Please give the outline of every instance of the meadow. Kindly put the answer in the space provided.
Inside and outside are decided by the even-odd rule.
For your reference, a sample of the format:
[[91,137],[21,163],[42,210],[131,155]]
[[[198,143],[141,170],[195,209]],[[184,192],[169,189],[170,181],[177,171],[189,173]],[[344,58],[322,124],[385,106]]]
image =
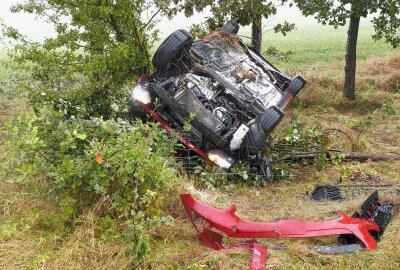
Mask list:
[[[271,32],[265,32],[263,46],[264,50],[271,46],[275,47],[284,52],[289,50],[293,52],[293,57],[286,63],[282,62],[278,64],[295,68],[304,68],[311,65],[321,64],[342,61],[344,61],[347,37],[346,28],[344,27],[334,28],[329,26],[311,25],[299,25],[297,29],[289,33],[285,36]],[[394,50],[390,46],[382,40],[376,41],[372,38],[373,32],[373,28],[368,25],[361,25],[357,50],[357,56],[359,60],[363,60],[373,57],[385,56]],[[395,49],[394,51],[399,51],[399,49]]]
[[[34,185],[19,183],[16,177],[5,172],[7,153],[2,151],[3,143],[0,136],[0,269],[217,269],[248,269],[250,258],[249,254],[240,250],[216,251],[204,247],[198,240],[196,232],[186,218],[177,194],[171,200],[171,206],[168,212],[174,219],[172,223],[164,227],[154,228],[149,259],[144,264],[136,265],[125,253],[130,246],[113,238],[113,232],[118,229],[115,223],[96,214],[102,206],[88,210],[77,226],[72,229],[59,223],[57,198],[48,191],[45,179],[36,179]],[[344,28],[335,29],[316,26],[299,29],[285,37],[274,34],[265,34],[263,48],[274,46],[283,51],[290,50],[294,53],[289,61],[271,60],[278,68],[293,75],[301,72],[308,80],[308,86],[291,105],[284,120],[275,132],[278,136],[295,123],[302,126],[341,130],[352,138],[358,152],[397,155],[400,151],[400,52],[381,41],[376,42],[371,39],[372,28],[361,28],[358,50],[357,101],[351,102],[342,99],[342,89],[346,32]],[[336,209],[352,214],[366,197],[365,193],[340,202],[315,202],[309,199],[308,194],[317,183],[355,183],[368,184],[365,179],[372,175],[381,184],[391,184],[400,188],[400,162],[367,162],[363,163],[355,162],[342,162],[325,166],[294,164],[289,169],[295,177],[257,187],[233,184],[215,188],[198,188],[199,177],[183,175],[187,184],[182,192],[190,192],[203,201],[217,207],[225,208],[234,203],[238,205],[238,215],[247,219],[261,221],[272,221],[280,219],[299,219],[310,221],[329,219],[337,217]],[[284,251],[269,250],[266,269],[400,269],[400,242],[399,197],[383,193],[382,198],[397,203],[395,217],[383,237],[378,250],[373,252],[361,252],[336,256],[320,255],[309,251],[308,246],[335,244],[336,238],[293,240],[260,240],[267,246],[284,246]],[[13,71],[2,64],[0,68],[0,131],[4,131],[4,123],[27,110],[23,98],[13,93],[16,89],[12,82]],[[352,179],[351,175],[362,175],[367,176]],[[6,59],[5,53],[1,51],[0,56]],[[108,233],[98,234],[105,229]],[[347,140],[341,136],[338,140]]]

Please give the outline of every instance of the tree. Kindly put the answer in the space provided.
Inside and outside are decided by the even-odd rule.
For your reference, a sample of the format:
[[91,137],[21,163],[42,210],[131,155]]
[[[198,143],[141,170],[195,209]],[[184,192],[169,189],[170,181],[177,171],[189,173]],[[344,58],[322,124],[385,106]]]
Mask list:
[[22,3],[14,5],[10,11],[29,13],[45,20],[54,26],[56,33],[56,37],[48,38],[43,42],[33,42],[19,34],[17,30],[10,27],[3,26],[3,35],[12,40],[15,44],[12,55],[14,62],[23,65],[32,72],[33,76],[45,90],[46,95],[38,97],[42,100],[48,96],[57,101],[56,95],[66,102],[54,106],[64,106],[65,104],[80,105],[87,115],[98,116],[109,118],[115,106],[115,102],[126,103],[127,92],[124,87],[127,83],[132,84],[135,77],[152,69],[151,65],[149,49],[157,37],[156,32],[152,31],[154,25],[152,20],[155,16],[149,16],[148,20],[142,15],[145,11],[154,9],[154,2],[142,0],[50,0],[46,1],[38,0],[28,0]]
[[[183,0],[179,9],[184,11],[186,16],[192,16],[195,11],[203,11],[206,7],[210,7],[213,17],[207,19],[205,23],[209,30],[215,30],[229,20],[233,20],[242,25],[252,25],[252,46],[259,51],[261,51],[262,37],[263,31],[262,18],[266,19],[277,13],[277,8],[275,3],[271,1],[267,1],[257,0],[253,1],[243,0],[234,0],[230,1],[222,0],[205,0],[193,1]],[[294,28],[294,25],[287,22],[282,23],[284,24],[279,24],[274,27],[273,30],[285,34]],[[193,28],[199,32],[203,32],[200,26],[196,25]],[[282,0],[282,4],[286,2],[288,0]]]
[[400,30],[400,1],[396,0],[366,0],[362,1],[356,0],[340,0],[336,1],[318,0],[314,1],[304,0],[293,0],[297,5],[305,16],[313,15],[318,21],[324,25],[328,24],[336,27],[343,26],[348,22],[349,23],[346,53],[344,96],[351,100],[355,100],[355,85],[357,44],[360,20],[368,16],[372,16],[372,22],[375,30],[374,39],[378,40],[383,38],[395,48],[400,44],[399,28]]

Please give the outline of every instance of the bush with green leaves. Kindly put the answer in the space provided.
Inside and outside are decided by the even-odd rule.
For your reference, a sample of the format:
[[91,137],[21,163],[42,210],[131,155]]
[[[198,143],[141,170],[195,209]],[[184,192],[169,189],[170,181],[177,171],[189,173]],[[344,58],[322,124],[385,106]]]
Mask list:
[[[166,216],[163,211],[166,201],[170,199],[170,193],[179,186],[179,179],[171,158],[176,141],[154,123],[144,124],[140,122],[130,123],[120,119],[115,120],[111,119],[107,120],[96,118],[85,119],[79,118],[67,118],[67,112],[54,110],[52,105],[43,106],[36,112],[32,109],[27,113],[16,118],[6,128],[6,143],[5,147],[8,152],[9,171],[19,176],[14,181],[35,185],[35,181],[44,177],[51,192],[62,198],[61,202],[67,200],[71,203],[66,211],[60,203],[60,210],[69,220],[63,220],[69,224],[82,213],[82,209],[93,206],[99,201],[104,200],[108,203],[102,209],[103,214],[121,220],[122,224],[126,222],[134,224],[136,229],[131,234],[134,247],[140,244],[146,246],[149,237],[146,232],[147,224],[155,218]],[[139,259],[145,258],[146,250],[138,249],[141,253],[137,254]]]
[[94,203],[102,196],[110,196],[112,203],[110,211],[119,216],[129,217],[132,211],[144,210],[153,214],[158,214],[155,205],[159,204],[159,191],[169,190],[177,179],[177,175],[171,163],[175,141],[164,131],[158,129],[154,123],[144,124],[136,121],[134,125],[120,119],[114,120],[104,120],[100,118],[92,118],[88,120],[79,118],[66,120],[64,111],[56,111],[44,105],[39,111],[30,110],[27,114],[17,117],[7,128],[7,147],[10,151],[9,161],[13,161],[13,167],[20,177],[16,181],[32,180],[37,175],[46,176],[51,182],[56,190],[67,193],[82,205]]
[[[25,85],[32,95],[39,96],[39,100],[33,96],[30,101],[42,103],[41,96],[44,93],[55,102],[59,97],[71,105],[71,108],[79,108],[81,114],[107,118],[113,116],[114,108],[125,103],[126,93],[126,85],[131,85],[139,75],[150,71],[151,67],[149,50],[151,46],[157,39],[157,35],[152,18],[145,20],[143,14],[151,10],[154,5],[153,1],[135,0],[99,1],[53,0],[49,1],[29,0],[15,5],[11,8],[11,12],[32,14],[54,26],[56,36],[47,38],[42,42],[35,42],[20,34],[17,29],[3,25],[2,29],[3,37],[13,45],[11,59],[16,67],[29,71],[32,75],[33,83]],[[61,107],[66,104],[54,104]]]

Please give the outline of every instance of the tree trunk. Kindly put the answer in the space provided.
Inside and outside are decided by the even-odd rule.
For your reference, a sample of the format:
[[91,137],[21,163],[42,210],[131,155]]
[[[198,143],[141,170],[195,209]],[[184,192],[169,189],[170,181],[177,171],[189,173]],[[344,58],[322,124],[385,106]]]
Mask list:
[[344,96],[351,100],[355,100],[355,87],[356,65],[356,53],[359,28],[360,21],[360,17],[351,14],[349,24],[347,44],[346,53],[345,78],[344,91]]
[[252,45],[256,50],[260,52],[261,51],[262,35],[262,18],[261,14],[255,14],[253,15],[252,28]]

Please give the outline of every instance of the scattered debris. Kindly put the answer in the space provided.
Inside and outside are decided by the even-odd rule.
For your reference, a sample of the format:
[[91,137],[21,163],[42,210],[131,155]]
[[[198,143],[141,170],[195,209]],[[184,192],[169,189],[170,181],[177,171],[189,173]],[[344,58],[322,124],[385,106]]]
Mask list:
[[[391,221],[393,217],[393,211],[394,205],[391,203],[383,203],[379,201],[378,191],[374,191],[368,198],[361,206],[361,213],[355,212],[351,217],[359,218],[363,218],[371,221],[375,223],[379,226],[380,230],[378,231],[372,231],[371,234],[375,240],[379,241],[385,230],[387,226]],[[340,242],[348,244],[351,243],[359,243],[359,241],[350,235],[341,235],[339,238]]]
[[[266,247],[265,252],[255,240],[241,244],[230,246],[222,243],[223,233],[229,237],[236,238],[305,238],[338,235],[340,242],[345,244],[340,246],[316,248],[310,249],[316,252],[327,254],[335,254],[347,252],[352,252],[360,250],[374,250],[378,247],[377,243],[393,216],[393,204],[379,202],[378,193],[374,192],[364,203],[361,207],[362,211],[361,214],[356,213],[351,217],[339,211],[341,217],[335,220],[316,222],[304,222],[297,220],[282,220],[273,223],[255,222],[246,221],[236,215],[237,206],[233,205],[225,210],[217,209],[198,201],[190,194],[181,194],[180,196],[186,213],[191,222],[198,232],[201,240],[207,246],[217,250],[233,248],[241,248],[253,250],[253,254],[252,263],[250,269],[262,269],[266,261]],[[260,262],[260,264],[254,264],[254,261]]]
[[340,188],[336,186],[330,185],[317,185],[311,194],[311,198],[316,201],[329,200],[334,201],[341,200],[343,199]]
[[278,161],[296,161],[300,160],[309,159],[313,160],[321,157],[327,155],[327,159],[334,155],[335,157],[339,154],[343,155],[342,156],[343,160],[355,160],[364,162],[367,161],[395,161],[400,160],[400,155],[387,155],[371,154],[367,154],[355,152],[349,152],[336,149],[329,149],[328,153],[324,151],[324,152],[320,151],[308,152],[295,152],[286,154],[283,158]]

